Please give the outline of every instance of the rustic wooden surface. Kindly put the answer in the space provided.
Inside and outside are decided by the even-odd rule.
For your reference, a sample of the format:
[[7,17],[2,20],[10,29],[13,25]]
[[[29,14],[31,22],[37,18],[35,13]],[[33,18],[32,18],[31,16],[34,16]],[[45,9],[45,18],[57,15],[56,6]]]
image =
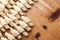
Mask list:
[[[34,24],[34,27],[32,27],[32,31],[30,32],[28,37],[23,37],[23,39],[21,40],[37,40],[35,37],[35,36],[38,31],[41,35],[39,38],[39,40],[60,40],[60,16],[54,21],[53,22],[49,22],[47,19],[47,18],[42,17],[41,13],[44,13],[42,12],[37,8],[35,7],[37,3],[38,5],[38,2],[34,4],[30,10],[29,9],[27,13],[26,13],[29,18],[31,19]],[[47,27],[46,31],[42,26],[42,25],[46,25]],[[59,0],[56,1],[60,4]]]

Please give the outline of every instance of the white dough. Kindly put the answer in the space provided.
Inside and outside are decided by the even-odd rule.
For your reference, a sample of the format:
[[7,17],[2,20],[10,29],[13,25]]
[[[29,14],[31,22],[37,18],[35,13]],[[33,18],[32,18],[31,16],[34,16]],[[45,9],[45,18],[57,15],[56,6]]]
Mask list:
[[26,9],[25,6],[21,3],[17,1],[16,4],[16,5],[22,9],[23,11],[27,11],[27,7]]
[[22,3],[19,3],[17,0],[16,5],[19,6],[20,8],[24,7]]
[[30,31],[32,29],[27,25],[29,24],[27,24],[23,21],[19,21],[19,25],[20,24],[22,28],[27,29],[25,30]]
[[13,5],[16,3],[12,0],[9,0],[9,3]]
[[19,36],[16,37],[19,39],[21,39],[22,38],[20,34]]
[[8,23],[1,17],[0,16],[0,21],[2,25],[6,25]]
[[0,31],[0,39],[2,37],[2,33]]
[[0,30],[3,32],[7,31],[6,30],[5,28],[1,28]]
[[3,26],[7,29],[9,29],[11,27],[8,25]]
[[14,26],[14,27],[18,32],[23,34],[24,36],[28,36],[28,33],[26,32],[25,31],[21,26],[18,26],[13,22],[12,21],[10,25]]
[[16,10],[10,9],[10,13],[15,16],[16,15],[19,13],[15,11]]
[[25,36],[28,36],[28,33],[26,32],[21,33]]
[[26,2],[26,0],[18,0],[23,4],[27,3]]
[[1,40],[9,40],[7,38],[1,37]]
[[25,16],[21,16],[21,19],[25,22],[29,24],[29,26],[33,26],[33,24],[29,18]]
[[5,9],[4,5],[0,3],[0,9],[3,10]]
[[19,24],[23,27],[21,28],[25,28],[29,26],[23,21],[19,21]]
[[17,29],[21,34],[24,30],[22,27],[18,26],[13,22],[11,22],[10,24],[12,27],[13,25],[15,29]]
[[30,4],[32,4],[35,3],[31,0],[25,0]]
[[12,20],[6,16],[4,17],[6,18],[4,18],[7,23],[10,23]]
[[1,23],[0,26],[1,29],[3,27]]
[[12,8],[12,5],[8,4],[5,6],[9,9]]
[[16,30],[12,28],[10,28],[10,33],[11,31],[12,35],[16,37],[18,34],[19,36],[19,32]]
[[22,27],[18,26],[14,28],[16,28],[21,34],[24,30],[25,31]]
[[31,8],[31,6],[25,1],[27,0],[18,0],[27,8]]
[[18,19],[13,15],[9,14],[7,14],[10,19],[11,17],[11,21],[12,20]]
[[14,40],[16,38],[14,36],[7,32],[5,32],[5,36],[10,40]]
[[9,10],[5,9],[4,8],[4,13],[7,14],[9,13]]
[[23,21],[27,23],[31,21],[28,17],[24,16],[21,16],[21,19],[23,19]]
[[18,6],[14,5],[13,4],[13,8],[14,8],[16,12],[22,11]]
[[0,1],[3,5],[7,5],[9,3],[5,0],[0,0]]

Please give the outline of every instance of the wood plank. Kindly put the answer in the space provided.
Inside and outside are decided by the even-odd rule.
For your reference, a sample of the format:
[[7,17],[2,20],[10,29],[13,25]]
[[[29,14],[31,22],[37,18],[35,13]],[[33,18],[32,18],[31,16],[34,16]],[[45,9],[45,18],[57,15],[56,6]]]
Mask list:
[[[60,17],[58,17],[59,18],[52,22],[49,22],[46,18],[45,15],[41,15],[45,13],[40,10],[39,8],[36,7],[36,5],[39,5],[40,6],[41,3],[39,4],[38,2],[33,5],[31,10],[28,10],[28,12],[26,14],[32,21],[34,23],[34,27],[32,27],[32,30],[28,37],[23,37],[23,39],[22,40],[36,40],[35,36],[38,31],[41,34],[41,37],[39,38],[39,40],[60,40]],[[56,9],[56,6],[55,6],[56,4],[53,4],[52,0],[51,1],[50,0],[46,0],[46,1],[49,1],[52,2],[52,4],[53,4],[52,7],[53,8],[53,11]],[[46,25],[47,26],[47,30],[46,30],[42,27],[42,25]],[[51,13],[51,11],[48,11],[48,9],[47,8],[42,8],[49,12],[48,13]],[[46,3],[49,3],[49,2],[46,2]],[[43,5],[41,5],[42,7]],[[55,5],[53,6],[53,5]],[[59,0],[60,1],[60,0]],[[55,1],[56,2],[56,1]],[[45,7],[45,6],[44,6]]]

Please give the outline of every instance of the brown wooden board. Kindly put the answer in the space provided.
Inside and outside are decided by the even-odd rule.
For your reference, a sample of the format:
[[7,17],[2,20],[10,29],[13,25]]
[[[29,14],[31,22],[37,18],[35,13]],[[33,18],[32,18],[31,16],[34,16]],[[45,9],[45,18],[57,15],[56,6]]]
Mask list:
[[[38,5],[40,6],[39,2],[36,2],[33,6],[32,4],[32,8],[29,10],[27,11],[29,12],[25,12],[27,16],[31,19],[34,24],[34,27],[32,27],[32,31],[30,32],[28,37],[23,37],[22,40],[37,40],[35,37],[35,36],[38,31],[41,35],[39,38],[39,40],[60,40],[60,15],[55,21],[51,22],[48,20],[47,19],[45,16],[46,15],[41,15],[45,13],[43,12],[38,8],[35,6]],[[45,29],[41,26],[43,25],[46,25],[47,27],[47,29]],[[60,0],[54,0],[54,1],[59,3],[60,1]],[[54,10],[56,6],[54,7],[53,8],[53,12]],[[47,12],[48,9],[45,8]],[[47,13],[52,13],[50,11]],[[48,1],[47,3],[49,3]],[[48,0],[49,1],[51,0]],[[54,5],[55,5],[55,4],[54,3]],[[46,0],[46,1],[47,1],[47,0]]]

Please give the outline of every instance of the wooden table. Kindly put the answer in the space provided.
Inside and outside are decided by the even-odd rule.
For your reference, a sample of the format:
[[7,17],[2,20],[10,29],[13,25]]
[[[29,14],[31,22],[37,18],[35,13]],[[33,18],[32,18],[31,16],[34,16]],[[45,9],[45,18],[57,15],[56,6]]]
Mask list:
[[[29,10],[28,11],[27,13],[26,11],[27,16],[31,19],[34,24],[34,27],[32,27],[32,31],[30,32],[28,37],[23,37],[23,39],[21,40],[36,40],[35,36],[38,31],[41,35],[39,38],[39,40],[60,40],[60,15],[55,21],[51,22],[50,22],[46,19],[48,18],[43,17],[40,10],[34,6],[36,6],[37,3],[38,5],[38,2],[36,3],[33,5],[32,4],[32,8]],[[47,27],[47,29],[45,29],[41,26],[43,25],[46,25]],[[60,4],[59,0],[56,1]]]

